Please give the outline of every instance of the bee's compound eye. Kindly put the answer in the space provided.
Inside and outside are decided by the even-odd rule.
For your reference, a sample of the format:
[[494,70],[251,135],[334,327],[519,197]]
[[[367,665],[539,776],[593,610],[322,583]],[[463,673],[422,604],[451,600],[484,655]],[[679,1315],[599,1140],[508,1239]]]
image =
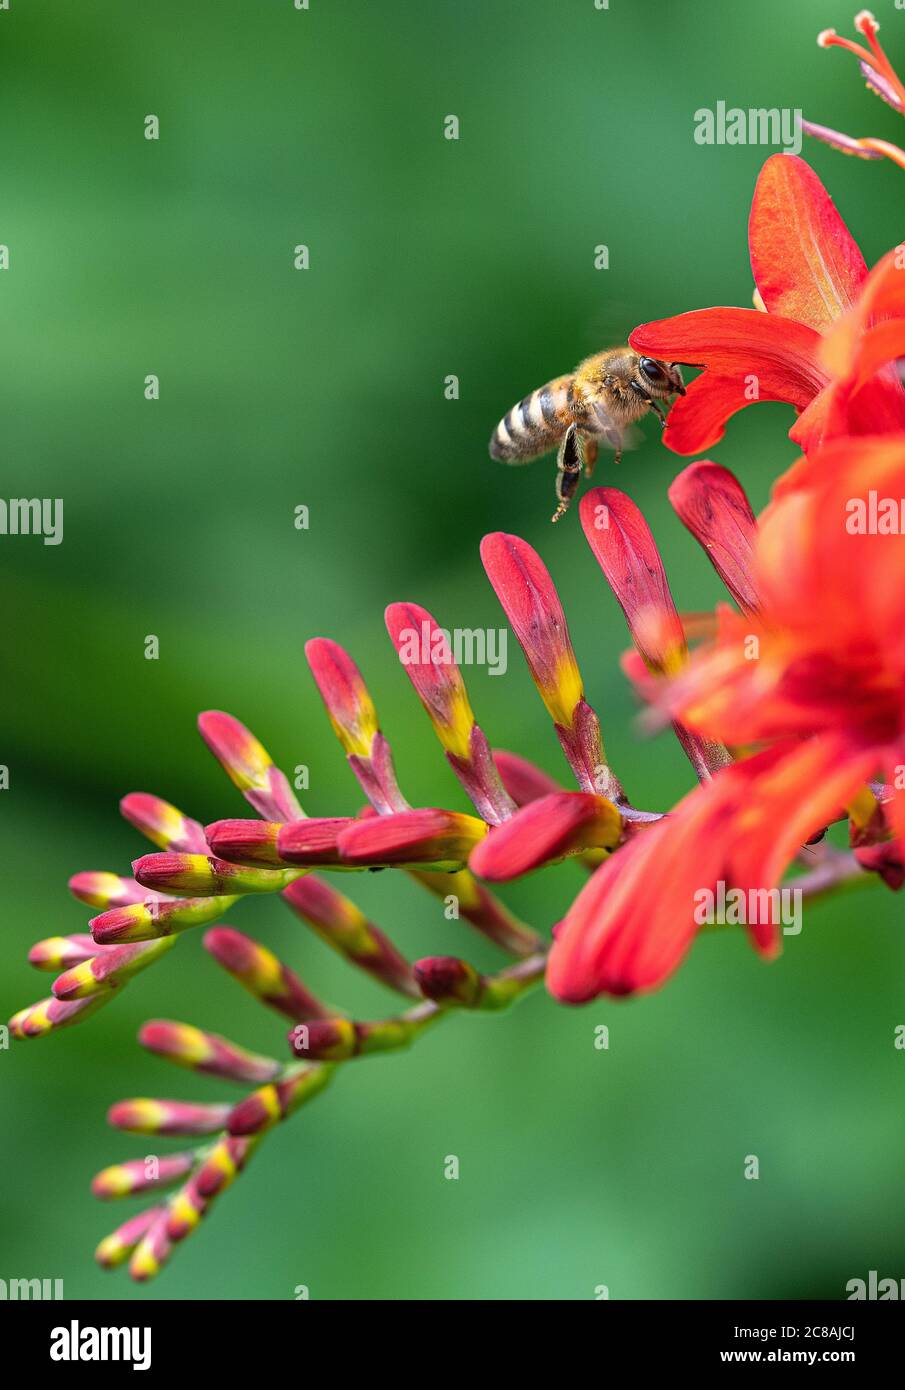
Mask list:
[[641,357],[639,360],[640,369],[649,380],[654,383],[661,384],[665,383],[668,379],[667,374],[658,362],[648,357]]

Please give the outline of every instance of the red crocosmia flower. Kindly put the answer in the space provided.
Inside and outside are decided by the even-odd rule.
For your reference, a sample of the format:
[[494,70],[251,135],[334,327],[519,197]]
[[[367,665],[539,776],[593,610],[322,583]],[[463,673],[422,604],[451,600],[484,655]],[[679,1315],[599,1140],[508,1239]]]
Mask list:
[[[629,337],[636,351],[705,368],[670,410],[664,442],[679,454],[700,453],[722,439],[727,419],[755,401],[784,401],[794,406],[800,417],[789,435],[806,451],[838,435],[905,429],[905,394],[892,369],[879,362],[868,379],[837,379],[822,355],[823,336],[855,308],[868,272],[860,252],[822,183],[806,162],[795,156],[780,154],[768,158],[757,181],[749,222],[749,251],[759,302],[765,310],[720,307],[694,311],[640,326]],[[883,316],[882,304],[872,305],[872,316]]]
[[905,354],[905,246],[900,245],[883,257],[872,270],[855,305],[837,323],[821,344],[821,358],[827,369],[836,377],[850,382],[853,388],[858,389],[876,372],[888,363]]
[[[582,1003],[602,994],[622,995],[655,989],[678,967],[699,930],[700,895],[721,882],[749,893],[771,889],[798,848],[870,771],[870,760],[865,757],[858,769],[837,764],[838,739],[772,748],[722,770],[688,795],[675,809],[604,862],[576,898],[555,935],[547,969],[547,987],[561,1002]],[[768,959],[778,954],[781,930],[769,912],[757,911],[749,928],[755,948]]]
[[880,771],[905,761],[905,590],[901,582],[905,487],[905,435],[837,442],[816,453],[791,474],[809,486],[786,487],[761,518],[756,551],[756,580],[762,603],[759,619],[723,613],[717,642],[700,650],[667,695],[671,714],[680,709],[690,725],[737,744],[812,734],[841,734],[853,753],[869,749]]
[[[717,640],[699,649],[658,697],[666,718],[679,719],[698,734],[735,746],[766,744],[758,753],[720,771],[600,867],[575,901],[558,931],[547,971],[553,994],[567,1002],[655,988],[677,966],[697,934],[696,895],[720,884],[746,891],[772,891],[799,848],[848,807],[856,845],[865,843],[858,826],[877,818],[890,845],[884,852],[859,854],[859,861],[898,888],[905,835],[905,791],[895,790],[905,764],[905,588],[901,585],[902,533],[905,529],[905,436],[838,442],[810,456],[808,486],[787,490],[762,516],[755,549],[756,614],[721,611]],[[767,915],[751,928],[757,950],[768,956],[779,950],[779,929]],[[889,783],[878,792],[869,785],[878,777]]]
[[[668,708],[696,729],[743,744],[812,735],[816,741],[834,740],[840,772],[851,767],[855,787],[844,800],[852,815],[853,842],[860,846],[905,837],[905,794],[900,773],[905,764],[905,590],[901,584],[902,534],[905,529],[905,435],[839,441],[816,452],[794,470],[761,520],[756,552],[756,581],[763,604],[758,618],[723,613],[717,642],[699,652],[668,693]],[[894,846],[886,855],[861,857],[861,862],[879,871],[893,866],[900,855]],[[879,799],[866,789],[858,799],[857,777],[887,779]],[[874,819],[877,824],[870,835],[861,831]]]

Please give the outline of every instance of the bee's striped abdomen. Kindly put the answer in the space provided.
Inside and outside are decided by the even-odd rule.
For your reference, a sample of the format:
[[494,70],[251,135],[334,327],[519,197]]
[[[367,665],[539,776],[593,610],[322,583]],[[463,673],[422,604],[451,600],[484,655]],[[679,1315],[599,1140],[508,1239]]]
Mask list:
[[526,462],[555,448],[563,434],[575,420],[575,406],[571,392],[575,377],[571,374],[553,380],[533,392],[510,410],[497,426],[490,443],[491,458],[511,463]]

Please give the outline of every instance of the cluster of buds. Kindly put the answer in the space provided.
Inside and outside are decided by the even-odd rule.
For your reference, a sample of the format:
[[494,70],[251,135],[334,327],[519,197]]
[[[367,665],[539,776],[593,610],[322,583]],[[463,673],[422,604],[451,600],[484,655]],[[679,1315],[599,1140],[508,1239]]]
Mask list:
[[[104,872],[76,873],[69,885],[77,900],[95,909],[89,932],[40,941],[29,954],[34,967],[58,972],[50,996],[11,1019],[12,1034],[27,1039],[76,1024],[113,1000],[118,990],[176,945],[181,933],[201,925],[209,956],[259,1001],[288,1022],[288,1061],[265,1056],[187,1023],[153,1019],[140,1030],[141,1045],[170,1062],[243,1088],[237,1103],[187,1103],[165,1099],[130,1098],[112,1106],[108,1121],[121,1131],[193,1141],[192,1147],[155,1158],[124,1161],[97,1174],[92,1189],[101,1199],[150,1195],[153,1204],[101,1241],[96,1258],[107,1267],[127,1261],[133,1279],[152,1277],[244,1166],[265,1133],[323,1090],[345,1061],[410,1045],[427,1028],[456,1010],[500,1011],[545,978],[551,936],[526,925],[487,887],[571,858],[591,873],[662,817],[634,806],[607,761],[598,717],[588,700],[560,601],[548,571],[532,547],[513,535],[493,534],[481,545],[485,570],[515,632],[578,788],[569,792],[522,756],[493,749],[477,721],[443,629],[415,603],[392,604],[385,615],[390,639],[474,811],[411,807],[398,784],[391,750],[363,677],[347,651],[326,638],[310,640],[305,652],[329,719],[368,804],[352,816],[309,817],[262,745],[235,717],[213,710],[199,718],[201,736],[256,814],[253,818],[219,820],[205,827],[159,797],[135,792],[122,798],[121,812],[158,850],[135,859],[130,877]],[[679,617],[652,534],[632,499],[610,487],[587,494],[580,512],[585,533],[623,611],[635,645],[625,664],[643,694],[683,669],[695,627]],[[497,971],[484,975],[464,958],[405,959],[389,937],[323,875],[392,868],[403,870],[437,898],[455,896],[460,916],[509,959]],[[273,892],[343,958],[401,998],[403,1006],[383,1019],[358,1021],[336,1013],[263,944],[219,922],[242,896]],[[755,522],[741,488],[726,471],[706,462],[688,467],[672,488],[673,504],[741,604],[755,603],[746,558]],[[732,759],[725,747],[672,723],[698,778],[705,781]],[[408,652],[411,632],[429,637]]]
[[[504,1010],[541,981],[563,1003],[654,990],[680,964],[701,925],[692,908],[699,889],[774,890],[791,863],[804,867],[793,885],[802,898],[878,878],[894,890],[905,883],[905,680],[901,654],[905,596],[900,551],[887,543],[891,530],[850,527],[853,505],[905,497],[905,392],[891,364],[905,355],[905,279],[894,251],[870,273],[826,190],[803,160],[774,155],[761,172],[748,229],[757,309],[707,308],[636,328],[631,345],[662,360],[696,362],[702,369],[671,413],[665,443],[679,453],[702,453],[721,437],[726,420],[753,399],[786,400],[799,414],[791,434],[806,455],[775,486],[774,501],[759,522],[734,475],[709,459],[690,464],[672,483],[669,499],[735,601],[709,616],[680,614],[655,541],[636,503],[614,487],[592,489],[579,506],[582,529],[625,618],[633,644],[622,660],[652,728],[670,728],[690,763],[696,785],[673,809],[637,807],[609,760],[552,579],[535,549],[516,536],[497,532],[481,543],[482,564],[520,645],[576,787],[568,790],[523,756],[494,748],[476,718],[446,632],[416,603],[393,603],[385,614],[390,639],[472,810],[411,806],[398,783],[392,752],[362,674],[345,649],[322,637],[305,649],[317,688],[365,803],[351,814],[309,817],[263,746],[235,717],[214,710],[199,717],[201,735],[255,815],[202,825],[159,797],[135,792],[121,800],[122,815],[157,848],[134,861],[131,874],[80,872],[69,883],[76,899],[95,910],[87,932],[40,941],[29,954],[34,967],[57,972],[50,996],[14,1015],[9,1028],[20,1039],[40,1036],[86,1020],[193,927],[205,927],[204,946],[217,965],[284,1022],[283,1061],[183,1022],[153,1019],[140,1030],[139,1042],[158,1057],[241,1088],[234,1102],[131,1098],[111,1107],[109,1123],[126,1132],[192,1141],[174,1153],[120,1162],[96,1175],[92,1190],[102,1199],[147,1196],[150,1204],[101,1241],[96,1256],[105,1267],[126,1263],[135,1280],[152,1278],[245,1166],[265,1134],[325,1089],[350,1060],[406,1047],[454,1012]],[[458,915],[501,954],[499,968],[484,974],[463,956],[410,960],[328,876],[391,869],[410,875],[434,898],[456,901]],[[262,943],[221,922],[240,897],[273,892],[334,951],[397,997],[386,1017],[363,1020],[338,1012]],[[519,919],[492,887],[566,860],[590,875],[560,923],[539,930]],[[865,11],[855,21],[869,49],[824,34],[823,41],[855,50],[875,91],[902,110],[905,94],[876,40],[876,23]],[[743,919],[761,956],[776,956],[782,941],[775,921]],[[847,851],[824,839],[834,821],[848,824]]]

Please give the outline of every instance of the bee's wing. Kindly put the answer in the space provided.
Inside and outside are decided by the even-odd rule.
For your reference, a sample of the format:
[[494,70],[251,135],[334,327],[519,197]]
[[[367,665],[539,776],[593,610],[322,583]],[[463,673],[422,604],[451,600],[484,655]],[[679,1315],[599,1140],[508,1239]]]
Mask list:
[[622,451],[625,452],[635,449],[644,441],[645,437],[642,431],[633,426],[629,425],[622,432]]
[[594,402],[593,411],[595,418],[595,433],[599,441],[606,442],[612,449],[617,450],[621,447],[623,432],[601,401]]
[[594,412],[597,418],[600,442],[605,442],[611,449],[624,451],[636,448],[643,438],[643,434],[632,426],[620,426],[613,418],[602,403],[597,401],[594,406]]

